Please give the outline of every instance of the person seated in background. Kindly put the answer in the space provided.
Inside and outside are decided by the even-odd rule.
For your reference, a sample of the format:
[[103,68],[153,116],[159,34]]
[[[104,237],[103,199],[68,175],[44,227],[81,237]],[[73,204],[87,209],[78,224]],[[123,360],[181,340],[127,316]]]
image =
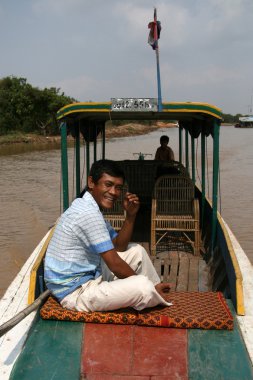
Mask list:
[[163,135],[160,139],[160,144],[161,146],[156,150],[155,159],[156,160],[167,161],[174,161],[174,153],[172,149],[168,146],[169,141],[169,137],[167,135]]
[[81,198],[75,199],[67,210],[63,213],[58,222],[48,247],[45,259],[45,281],[47,287],[63,306],[68,309],[88,312],[113,310],[121,308],[130,307],[140,310],[160,304],[168,306],[172,304],[166,301],[170,287],[169,283],[161,283],[159,278],[147,253],[143,247],[135,243],[129,244],[133,230],[136,216],[140,206],[139,197],[135,194],[127,192],[124,197],[123,206],[126,212],[126,218],[121,230],[117,233],[103,216],[101,210],[112,208],[115,202],[119,197],[125,180],[124,173],[113,160],[99,160],[92,165],[88,178],[87,187]]

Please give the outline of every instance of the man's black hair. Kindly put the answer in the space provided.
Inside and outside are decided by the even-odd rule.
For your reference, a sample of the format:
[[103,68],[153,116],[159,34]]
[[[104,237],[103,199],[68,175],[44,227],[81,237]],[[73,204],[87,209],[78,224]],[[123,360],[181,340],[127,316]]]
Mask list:
[[[119,177],[123,179],[123,182],[125,182],[125,175],[123,171],[115,161],[106,159],[102,159],[97,161],[92,164],[89,174],[92,178],[94,183],[97,183],[99,180],[103,175],[103,174],[107,174],[113,177]],[[87,189],[87,187],[81,192],[80,197],[82,197]]]
[[166,135],[162,135],[160,138],[160,143],[162,143],[164,141],[168,143],[169,143],[169,137]]

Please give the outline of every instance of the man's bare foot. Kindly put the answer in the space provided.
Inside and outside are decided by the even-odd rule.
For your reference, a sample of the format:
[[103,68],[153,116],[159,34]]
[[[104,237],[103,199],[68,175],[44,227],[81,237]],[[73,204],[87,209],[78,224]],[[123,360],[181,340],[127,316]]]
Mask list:
[[156,291],[160,294],[159,295],[166,300],[166,297],[170,291],[171,287],[171,284],[169,283],[160,283],[156,285],[155,286]]

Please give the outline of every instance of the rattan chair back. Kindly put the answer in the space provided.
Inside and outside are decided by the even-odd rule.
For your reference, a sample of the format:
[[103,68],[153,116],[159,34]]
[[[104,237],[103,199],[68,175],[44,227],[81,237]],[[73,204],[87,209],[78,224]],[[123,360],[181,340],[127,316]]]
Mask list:
[[154,256],[159,251],[171,249],[168,243],[169,239],[169,236],[173,235],[175,241],[175,235],[180,236],[187,237],[186,241],[190,243],[193,249],[194,254],[199,255],[200,243],[200,233],[199,202],[194,196],[194,185],[190,177],[182,175],[165,175],[158,178],[155,184],[152,202],[151,225],[151,252]]
[[103,214],[105,219],[110,222],[110,223],[115,230],[118,231],[120,230],[125,220],[126,215],[125,211],[123,207],[123,202],[125,194],[128,190],[128,185],[125,183],[123,187],[119,198],[116,200],[112,209],[109,209],[103,210]]

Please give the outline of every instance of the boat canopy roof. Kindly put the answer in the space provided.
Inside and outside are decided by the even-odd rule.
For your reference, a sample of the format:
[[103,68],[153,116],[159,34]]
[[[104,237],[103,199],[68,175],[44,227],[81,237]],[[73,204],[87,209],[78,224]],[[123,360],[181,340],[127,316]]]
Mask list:
[[[123,108],[121,104],[112,101],[108,102],[86,102],[69,104],[60,109],[57,113],[57,119],[67,123],[70,128],[73,124],[81,123],[82,125],[89,124],[90,127],[94,122],[94,127],[107,121],[112,120],[155,120],[178,121],[180,127],[188,130],[191,135],[197,138],[202,130],[206,135],[213,134],[214,125],[220,125],[222,118],[222,114],[221,109],[207,103],[191,102],[164,102],[162,105],[162,111],[158,111],[153,107],[152,102],[147,103],[146,109],[137,105],[135,110],[131,105],[128,108],[125,101]],[[131,98],[132,104],[134,100]],[[140,103],[140,99],[136,99]]]

